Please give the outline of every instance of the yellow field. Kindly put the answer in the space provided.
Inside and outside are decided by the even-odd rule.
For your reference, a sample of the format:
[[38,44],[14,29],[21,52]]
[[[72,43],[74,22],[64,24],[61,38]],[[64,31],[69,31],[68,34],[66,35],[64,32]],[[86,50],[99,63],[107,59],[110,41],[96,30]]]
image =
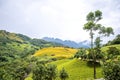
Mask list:
[[60,47],[51,47],[47,48],[44,48],[40,50],[39,50],[33,55],[36,56],[46,56],[59,57],[57,58],[62,57],[67,58],[71,57],[75,56],[74,55],[77,51],[77,49],[68,48]]

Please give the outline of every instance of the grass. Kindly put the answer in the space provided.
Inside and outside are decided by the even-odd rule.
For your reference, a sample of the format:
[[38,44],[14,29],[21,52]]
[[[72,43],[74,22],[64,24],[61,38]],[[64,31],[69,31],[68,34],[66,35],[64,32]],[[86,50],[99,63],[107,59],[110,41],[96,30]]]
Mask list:
[[110,47],[115,47],[120,50],[120,44],[115,45],[105,46],[100,49],[104,52],[106,52],[109,48]]
[[[67,71],[69,75],[69,79],[67,80],[89,80],[93,79],[93,67],[87,66],[87,62],[85,61],[84,61],[77,59],[63,59],[65,60],[61,60],[50,63],[53,64],[57,65],[58,71],[62,69],[64,67],[66,71]],[[101,78],[102,76],[102,71],[101,67],[97,67],[97,78]],[[60,80],[58,77],[57,80]]]
[[[58,72],[64,67],[67,72],[69,76],[70,77],[66,80],[94,80],[93,77],[93,67],[88,66],[86,61],[78,60],[80,59],[64,59],[56,61],[55,61],[48,64],[52,64],[57,65]],[[97,78],[99,78],[104,77],[102,75],[102,71],[101,67],[97,67]],[[32,77],[32,73],[24,80],[33,80]],[[56,80],[60,80],[59,75],[58,76],[56,79]]]
[[74,56],[74,55],[77,51],[77,49],[68,48],[60,47],[50,47],[48,48],[44,48],[40,50],[39,50],[33,55],[36,56],[51,56],[57,58],[61,57],[65,58],[69,58]]

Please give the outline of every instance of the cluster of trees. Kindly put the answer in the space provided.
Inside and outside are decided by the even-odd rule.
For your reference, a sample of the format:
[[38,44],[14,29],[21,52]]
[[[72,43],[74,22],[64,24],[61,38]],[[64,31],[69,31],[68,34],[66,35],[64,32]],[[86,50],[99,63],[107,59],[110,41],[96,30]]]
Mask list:
[[107,41],[109,42],[103,46],[109,45],[120,44],[120,34],[119,34],[115,37],[116,38],[111,41]]
[[47,66],[46,63],[43,61],[39,61],[37,58],[33,57],[26,57],[28,58],[16,59],[12,61],[6,62],[1,62],[0,67],[0,80],[9,80],[7,79],[12,80],[25,80],[26,76],[27,78],[30,73],[32,73],[33,74],[32,79],[35,80],[55,80],[56,78],[57,77],[58,77],[62,80],[66,80],[68,78],[68,74],[63,67],[62,71],[61,69],[58,75],[57,67],[56,69],[57,66],[49,64]]
[[[78,58],[82,60],[91,61],[93,62],[93,57],[92,53],[89,52],[91,52],[90,49],[82,49],[78,50],[76,54],[73,56],[76,58]],[[95,50],[93,50],[95,55],[96,61],[97,62],[99,63],[101,59],[103,62],[104,58],[104,53],[103,52],[99,53],[98,54],[97,50],[93,49]]]
[[[11,43],[7,43],[3,45],[3,44],[4,43],[0,43],[0,45],[1,45],[3,46],[0,46],[0,61],[4,62],[8,62],[13,60],[16,59],[23,58],[33,54],[38,48],[37,47],[33,47],[29,45],[20,44],[15,42]],[[24,46],[23,47],[23,45],[24,45]],[[29,46],[29,47],[28,48],[28,46]]]
[[44,40],[40,39],[31,39],[29,42],[34,45],[37,46],[39,46],[41,48],[47,47],[51,47],[52,45],[52,47],[63,46],[63,45],[58,43],[48,42]]
[[9,80],[7,79],[12,80],[24,80],[30,72],[31,71],[30,68],[29,63],[27,62],[23,59],[24,60],[20,59],[17,59],[12,61],[6,62],[1,62],[0,67],[0,79],[3,80]]
[[62,80],[66,80],[68,78],[68,74],[63,67],[62,71],[61,69],[58,76],[58,72],[57,69],[55,65],[48,64],[48,65],[43,64],[43,62],[41,65],[41,62],[37,62],[36,65],[36,66],[33,71],[33,80],[54,80],[59,76],[60,79]]

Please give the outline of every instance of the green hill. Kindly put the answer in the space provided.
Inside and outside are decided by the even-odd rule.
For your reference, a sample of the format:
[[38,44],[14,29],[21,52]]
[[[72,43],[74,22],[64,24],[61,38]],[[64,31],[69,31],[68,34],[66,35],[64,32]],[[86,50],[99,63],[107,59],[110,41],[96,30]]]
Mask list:
[[26,56],[34,54],[35,51],[41,48],[55,46],[63,46],[59,44],[58,44],[45,41],[41,39],[33,39],[25,35],[21,34],[14,33],[8,32],[4,30],[0,30],[0,59],[1,57],[0,61],[7,61],[19,58],[28,57]]
[[[52,64],[57,65],[58,72],[64,67],[68,74],[69,74],[69,78],[66,80],[93,80],[93,67],[88,65],[90,64],[88,63],[85,61],[84,61],[77,59],[61,59],[63,60],[58,60],[50,63],[48,64]],[[97,78],[99,78],[103,77],[102,74],[102,69],[99,65],[99,67],[97,67]],[[31,73],[25,80],[32,80],[32,77],[31,79],[32,75]],[[61,80],[59,77],[59,76],[55,79],[57,80]]]
[[[93,79],[93,67],[87,65],[89,64],[85,61],[84,61],[77,59],[63,59],[65,60],[61,60],[50,63],[53,64],[57,65],[58,70],[60,70],[64,67],[66,71],[67,71],[69,75],[69,79],[67,80],[89,80]],[[101,78],[102,76],[102,72],[101,67],[97,67],[97,78]],[[57,80],[60,80],[58,77]]]
[[120,50],[120,44],[115,44],[117,45],[111,45],[102,47],[101,49],[104,53],[105,52],[110,48],[108,47],[115,47]]
[[28,44],[26,43],[30,43],[32,45],[37,46],[42,48],[45,47],[58,46],[64,46],[62,44],[54,43],[45,41],[45,40],[33,38],[35,39],[33,39],[27,36],[22,34],[12,33],[8,32],[4,30],[0,30],[0,43],[4,43],[4,44],[12,42],[23,43]]

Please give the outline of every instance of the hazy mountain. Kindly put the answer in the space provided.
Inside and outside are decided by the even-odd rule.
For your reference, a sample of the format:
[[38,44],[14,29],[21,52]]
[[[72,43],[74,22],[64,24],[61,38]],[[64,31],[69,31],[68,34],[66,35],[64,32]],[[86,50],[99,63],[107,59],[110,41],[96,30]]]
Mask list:
[[64,45],[67,46],[75,48],[89,48],[90,44],[89,46],[89,41],[86,40],[78,43],[74,41],[68,40],[64,40],[64,41],[60,39],[56,38],[55,38],[43,37],[45,38],[41,38],[46,41],[59,43]]

